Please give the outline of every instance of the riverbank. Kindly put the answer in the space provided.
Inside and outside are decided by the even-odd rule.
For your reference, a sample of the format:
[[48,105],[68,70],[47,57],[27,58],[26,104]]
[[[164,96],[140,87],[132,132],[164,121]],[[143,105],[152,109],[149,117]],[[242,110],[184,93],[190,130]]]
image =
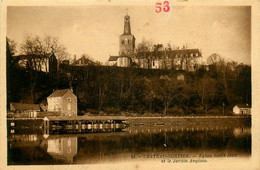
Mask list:
[[[121,119],[131,126],[183,126],[184,127],[189,126],[187,127],[196,126],[212,126],[214,125],[219,126],[223,126],[223,125],[227,126],[242,125],[251,126],[251,117],[250,115],[244,116],[241,115],[237,116],[192,116],[158,117],[121,117]],[[7,127],[10,128],[15,128],[26,129],[30,130],[32,128],[37,128],[41,129],[43,124],[43,118],[7,118]],[[109,116],[97,116],[97,119],[101,118],[100,117],[104,120],[109,120],[112,118]],[[77,121],[77,119],[82,118],[82,116],[79,116],[75,117],[75,121]],[[91,118],[93,119],[96,117],[94,116]]]

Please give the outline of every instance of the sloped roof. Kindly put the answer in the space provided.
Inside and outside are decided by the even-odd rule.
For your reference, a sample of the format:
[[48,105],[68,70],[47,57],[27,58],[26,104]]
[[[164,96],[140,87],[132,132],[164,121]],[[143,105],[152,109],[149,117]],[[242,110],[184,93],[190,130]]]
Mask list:
[[200,53],[199,49],[181,49],[179,50],[172,50],[175,52],[183,52],[196,53]]
[[68,91],[70,91],[70,89],[64,89],[60,90],[56,90],[49,96],[47,97],[61,97]]
[[[84,55],[82,57],[77,60],[72,64],[77,65],[82,65],[95,64],[95,62],[94,62],[89,58]],[[79,62],[80,60],[81,62],[82,63]]]
[[39,104],[33,104],[19,103],[11,102],[10,105],[13,106],[14,110],[20,111],[31,110],[40,110],[40,108]]
[[[199,49],[177,49],[179,50],[174,50],[166,51],[166,54],[176,56],[174,55],[187,54],[193,54],[191,53],[195,54],[198,53],[198,57],[202,56],[201,55],[201,53]],[[158,54],[156,55],[164,55],[165,52],[163,51],[157,51],[156,54],[153,53],[156,53],[153,51],[151,52],[146,52],[147,55],[154,55]],[[143,54],[143,52],[139,52],[142,54]]]
[[244,104],[239,104],[235,105],[238,106],[240,108],[251,108],[251,106]]
[[201,52],[198,50],[200,49],[177,49],[179,50],[175,50],[167,51],[167,53],[174,54],[181,54],[194,53],[198,53],[200,56]]
[[109,60],[107,61],[116,61],[119,56],[110,56]]

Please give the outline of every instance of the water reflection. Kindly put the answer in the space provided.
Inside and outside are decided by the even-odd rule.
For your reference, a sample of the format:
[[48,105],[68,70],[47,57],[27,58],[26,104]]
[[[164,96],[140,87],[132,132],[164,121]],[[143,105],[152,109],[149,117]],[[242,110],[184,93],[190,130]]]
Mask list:
[[36,134],[9,134],[8,139],[8,146],[9,164],[78,164],[101,163],[108,161],[124,161],[132,159],[133,154],[136,158],[145,159],[147,155],[152,155],[155,157],[159,155],[166,154],[170,155],[175,154],[203,153],[236,154],[239,156],[251,156],[251,131],[250,127],[239,126],[237,127],[213,127],[215,128],[208,127],[198,128],[200,127],[177,128],[162,126],[152,126],[148,127],[142,126],[131,126],[123,131],[115,132],[84,133],[76,134],[52,134],[48,135]]
[[63,160],[68,163],[73,163],[73,159],[75,155],[76,157],[77,151],[77,137],[67,137],[63,138],[63,137],[61,138],[47,139],[47,153],[51,155],[54,159],[58,159]]

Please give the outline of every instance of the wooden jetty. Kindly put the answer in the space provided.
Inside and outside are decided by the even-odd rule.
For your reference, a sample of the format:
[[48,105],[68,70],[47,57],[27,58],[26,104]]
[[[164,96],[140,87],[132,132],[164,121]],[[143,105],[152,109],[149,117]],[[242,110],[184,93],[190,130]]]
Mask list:
[[45,134],[49,134],[50,130],[53,129],[113,129],[124,128],[127,124],[127,122],[128,118],[124,116],[47,116],[49,117],[44,117],[43,122],[43,126],[44,132]]

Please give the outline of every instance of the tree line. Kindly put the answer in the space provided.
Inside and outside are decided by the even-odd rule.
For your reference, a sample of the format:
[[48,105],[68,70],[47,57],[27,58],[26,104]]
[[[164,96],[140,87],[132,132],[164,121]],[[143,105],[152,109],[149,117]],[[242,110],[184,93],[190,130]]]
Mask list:
[[[235,62],[227,62],[218,54],[213,54],[207,58],[208,68],[203,67],[193,72],[183,70],[169,69],[145,69],[132,67],[126,68],[103,66],[99,64],[90,64],[86,66],[77,66],[64,64],[60,63],[57,75],[54,77],[42,72],[36,71],[27,66],[26,69],[19,67],[15,58],[16,46],[15,42],[7,39],[7,44],[6,48],[7,56],[7,103],[14,102],[41,103],[55,89],[72,88],[78,99],[78,109],[81,115],[88,112],[95,113],[120,114],[123,112],[129,112],[139,114],[178,115],[195,114],[227,114],[235,104],[247,104],[251,105],[251,66],[246,65]],[[56,41],[45,41],[48,42],[54,42],[58,45],[50,45],[44,46],[41,40],[34,39],[27,38],[21,46],[24,50],[24,54],[30,54],[45,55],[60,46],[62,53],[66,54],[66,49]],[[45,48],[50,49],[43,53]],[[153,45],[154,49],[159,45]]]

